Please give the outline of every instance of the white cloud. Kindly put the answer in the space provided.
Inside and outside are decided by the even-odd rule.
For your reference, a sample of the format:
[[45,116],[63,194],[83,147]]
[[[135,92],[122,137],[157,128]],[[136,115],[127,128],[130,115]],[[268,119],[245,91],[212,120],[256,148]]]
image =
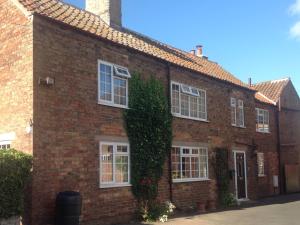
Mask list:
[[296,39],[300,41],[300,21],[298,21],[295,25],[291,27],[290,31],[290,35],[291,37]]
[[296,2],[290,6],[289,11],[290,14],[293,15],[300,15],[300,0],[296,0]]

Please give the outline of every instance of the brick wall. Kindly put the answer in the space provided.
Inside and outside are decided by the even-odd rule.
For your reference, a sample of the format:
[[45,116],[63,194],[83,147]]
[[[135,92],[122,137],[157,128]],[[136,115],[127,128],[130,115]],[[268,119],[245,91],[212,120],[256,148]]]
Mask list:
[[10,2],[12,1],[0,0],[1,7],[0,10],[0,72],[0,94],[1,98],[0,105],[0,134],[13,133],[16,139],[12,141],[12,147],[25,152],[32,153],[32,135],[26,132],[26,128],[30,123],[33,113],[32,104],[33,106],[32,63],[32,24],[30,20],[24,16],[25,15]]

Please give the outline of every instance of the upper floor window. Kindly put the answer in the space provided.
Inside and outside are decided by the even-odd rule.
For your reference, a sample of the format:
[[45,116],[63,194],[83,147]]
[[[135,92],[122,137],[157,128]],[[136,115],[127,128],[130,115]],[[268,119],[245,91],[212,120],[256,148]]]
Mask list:
[[173,115],[181,117],[202,120],[207,120],[207,116],[206,95],[206,91],[193,87],[187,85],[181,84],[175,82],[171,82],[171,87],[172,111]]
[[256,129],[258,132],[262,132],[266,133],[270,132],[269,119],[269,112],[268,110],[264,110],[262,109],[256,108]]
[[243,127],[245,127],[244,116],[244,104],[242,100],[234,98],[231,98],[231,120],[232,126]]
[[0,141],[0,151],[2,149],[3,150],[12,148],[11,147],[11,141]]
[[128,106],[128,80],[131,76],[127,68],[101,61],[99,61],[98,67],[98,102],[101,104],[110,105],[124,108]]
[[100,145],[100,188],[119,186],[127,186],[130,184],[130,180],[129,149],[129,145],[125,143],[115,143],[101,142]]
[[172,163],[172,177],[174,181],[188,181],[208,179],[208,152],[207,148],[191,147],[172,147],[172,158],[171,156]]

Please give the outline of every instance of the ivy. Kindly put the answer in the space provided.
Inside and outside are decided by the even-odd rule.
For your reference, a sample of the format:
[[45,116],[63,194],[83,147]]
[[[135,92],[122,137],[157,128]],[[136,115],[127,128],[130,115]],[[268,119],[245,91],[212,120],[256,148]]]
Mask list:
[[235,204],[235,200],[233,194],[230,193],[230,174],[228,160],[228,149],[218,148],[216,150],[215,160],[214,164],[216,177],[217,181],[218,190],[219,202],[221,206],[226,207],[232,206]]
[[166,159],[171,148],[172,130],[172,118],[164,88],[161,82],[152,77],[144,82],[138,74],[134,74],[129,82],[129,108],[124,113],[125,125],[130,144],[131,151],[130,155],[131,159],[131,176],[132,192],[139,202],[141,207],[146,210],[154,204],[158,194],[158,184],[163,174],[163,170]]
[[18,216],[22,214],[23,210],[24,188],[28,179],[29,178],[32,166],[32,156],[21,152],[19,152],[13,149],[7,150],[0,150],[0,218],[8,218],[14,216]]

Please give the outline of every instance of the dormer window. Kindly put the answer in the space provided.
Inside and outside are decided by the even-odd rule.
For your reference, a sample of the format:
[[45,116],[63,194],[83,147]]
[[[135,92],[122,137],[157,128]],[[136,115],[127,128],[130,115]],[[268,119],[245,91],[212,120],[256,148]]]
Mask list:
[[98,96],[98,100],[99,104],[101,104],[118,107],[125,108],[128,106],[128,80],[131,76],[128,69],[124,67],[106,62],[102,61],[99,61],[98,68],[98,92],[99,92]]

